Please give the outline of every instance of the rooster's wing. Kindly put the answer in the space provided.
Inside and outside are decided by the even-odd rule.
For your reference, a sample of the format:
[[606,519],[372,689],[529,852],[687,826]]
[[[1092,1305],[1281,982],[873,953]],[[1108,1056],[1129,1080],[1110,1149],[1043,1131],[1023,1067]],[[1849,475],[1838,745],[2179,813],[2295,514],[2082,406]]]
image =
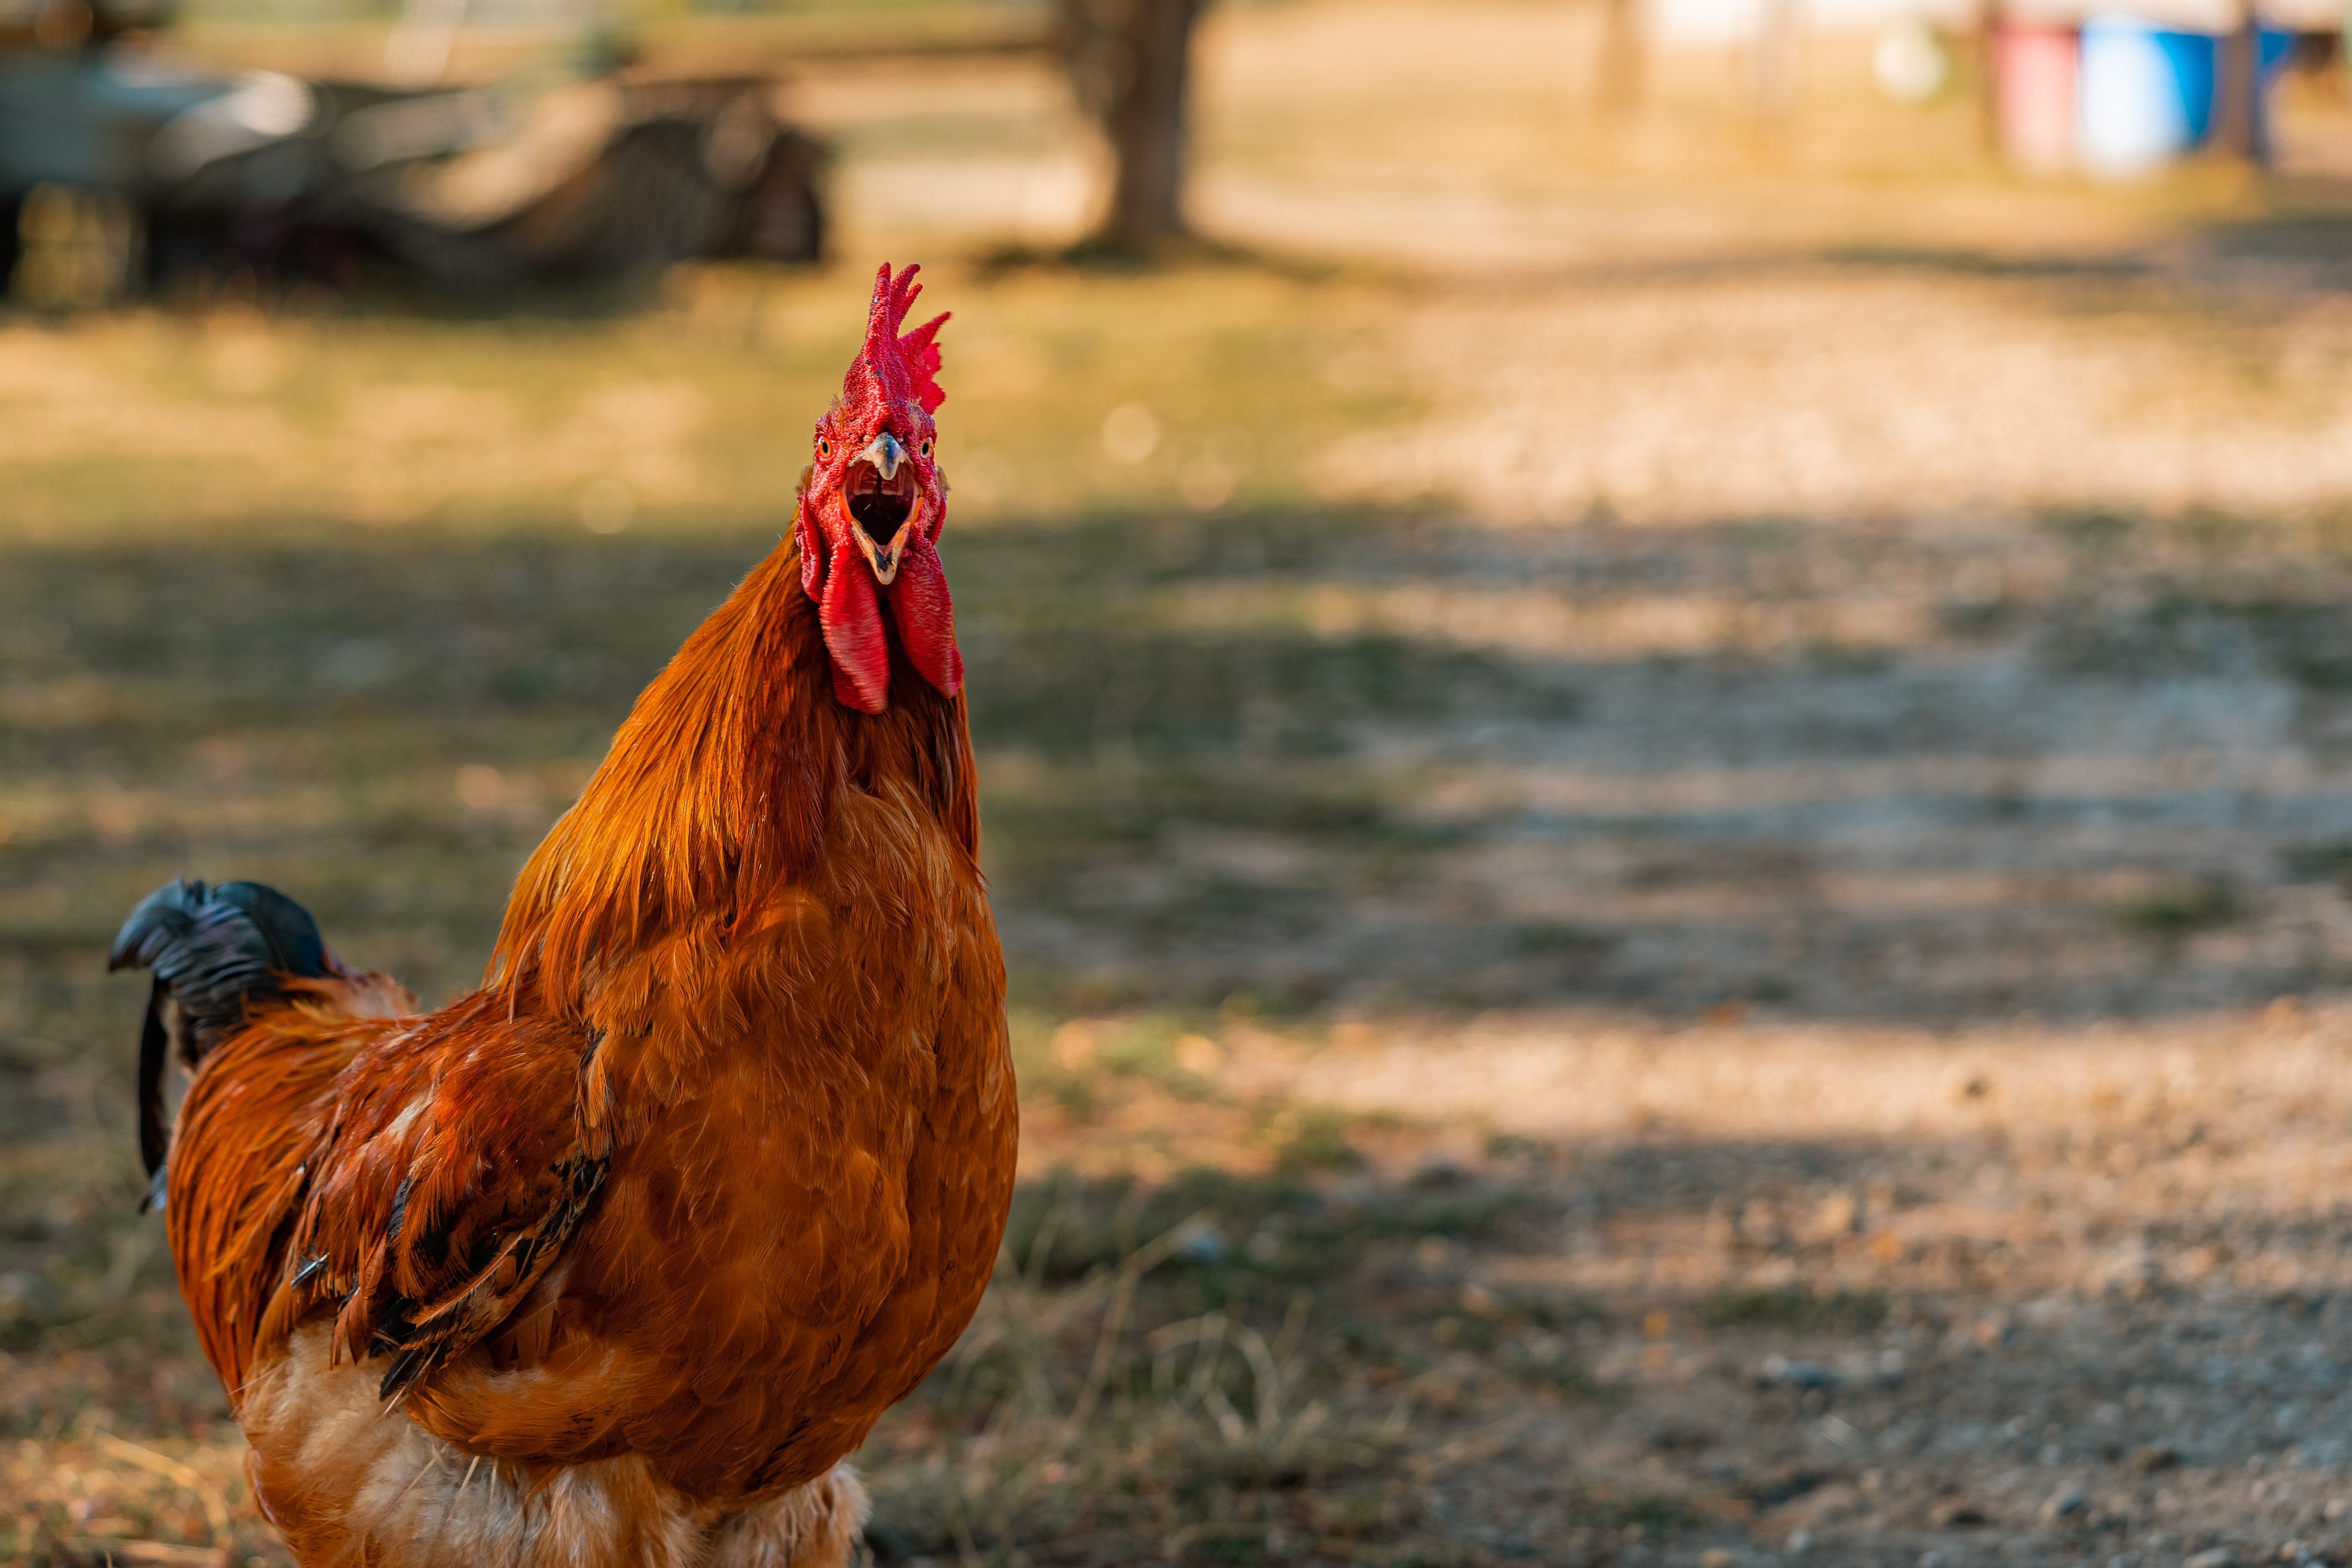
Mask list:
[[591,1039],[574,1027],[508,1016],[479,994],[432,1017],[353,1020],[323,1005],[266,1014],[220,1045],[193,1084],[176,1130],[169,1199],[175,1255],[196,1265],[188,1293],[209,1352],[232,1390],[240,1387],[255,1356],[325,1306],[335,1308],[334,1352],[357,1361],[389,1356],[379,1392],[394,1398],[499,1326],[528,1298],[555,1260],[603,1181],[611,1143],[583,1102],[594,1057]]

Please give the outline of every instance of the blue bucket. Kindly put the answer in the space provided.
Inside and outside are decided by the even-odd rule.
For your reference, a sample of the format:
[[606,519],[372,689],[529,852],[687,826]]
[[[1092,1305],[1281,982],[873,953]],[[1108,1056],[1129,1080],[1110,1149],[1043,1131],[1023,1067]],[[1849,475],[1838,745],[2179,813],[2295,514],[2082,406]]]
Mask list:
[[[2081,31],[2076,113],[2076,151],[2081,163],[2093,174],[2128,178],[2153,173],[2200,143],[2211,131],[2221,41],[2212,34],[2170,29],[2123,14],[2105,13],[2086,19]],[[2265,27],[2261,34],[2261,93],[2256,111],[2266,120],[2267,88],[2285,58],[2292,40],[2287,31]]]

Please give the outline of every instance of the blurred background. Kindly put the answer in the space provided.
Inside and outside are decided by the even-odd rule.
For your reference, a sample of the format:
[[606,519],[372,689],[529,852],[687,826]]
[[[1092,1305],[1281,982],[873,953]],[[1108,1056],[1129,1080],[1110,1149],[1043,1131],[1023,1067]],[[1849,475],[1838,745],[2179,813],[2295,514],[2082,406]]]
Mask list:
[[102,973],[121,914],[171,875],[267,879],[311,907],[339,951],[442,1001],[476,978],[515,869],[589,773],[637,689],[782,531],[809,431],[855,349],[874,266],[919,259],[946,331],[948,536],[1025,1100],[1022,1189],[994,1290],[957,1354],[867,1444],[884,1563],[2032,1563],[2223,1568],[2352,1558],[2352,1314],[2345,1307],[2352,1006],[2352,94],[2329,3],[1971,5],[1960,0],[1318,0],[657,4],[653,0],[0,0],[0,1562],[280,1564],[151,1217],[141,1218],[131,1082],[141,987]]

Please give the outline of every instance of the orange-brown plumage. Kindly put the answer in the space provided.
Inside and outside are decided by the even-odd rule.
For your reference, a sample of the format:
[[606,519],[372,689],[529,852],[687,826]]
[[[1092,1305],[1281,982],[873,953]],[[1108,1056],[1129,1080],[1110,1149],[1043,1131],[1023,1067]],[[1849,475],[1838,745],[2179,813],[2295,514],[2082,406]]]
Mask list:
[[484,988],[425,1016],[383,977],[348,970],[256,896],[251,921],[197,883],[163,890],[127,926],[117,960],[154,965],[194,1073],[169,1146],[167,1213],[184,1295],[252,1444],[255,1494],[304,1563],[423,1563],[483,1554],[511,1562],[833,1563],[863,1517],[862,1495],[840,1461],[952,1344],[985,1289],[1009,1202],[1015,1125],[1000,955],[979,869],[975,778],[951,632],[942,578],[873,600],[887,664],[826,627],[816,586],[840,602],[843,571],[886,573],[936,540],[944,490],[929,460],[936,325],[897,336],[912,289],[885,269],[863,366],[898,351],[908,363],[857,372],[824,426],[793,539],[760,564],[642,695],[596,773],[518,879]]

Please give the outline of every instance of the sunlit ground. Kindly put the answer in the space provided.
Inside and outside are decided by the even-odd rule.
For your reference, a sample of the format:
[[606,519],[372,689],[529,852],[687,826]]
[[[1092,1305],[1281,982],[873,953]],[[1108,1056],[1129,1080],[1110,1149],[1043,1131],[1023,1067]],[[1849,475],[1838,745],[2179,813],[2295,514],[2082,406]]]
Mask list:
[[237,1439],[178,1309],[156,1222],[138,1220],[129,1074],[140,988],[101,976],[104,942],[135,898],[174,873],[266,879],[312,907],[341,952],[446,997],[477,973],[514,868],[583,779],[636,689],[779,532],[809,429],[850,355],[873,263],[922,259],[947,330],[949,542],[1026,1093],[1023,1189],[996,1289],[959,1352],[867,1447],[886,1561],[1853,1563],[2270,1562],[2352,1553],[2352,1321],[2341,1309],[2352,866],[2352,201],[2326,178],[2347,117],[2329,92],[2298,87],[2278,180],[2207,170],[2133,190],[2022,184],[1981,163],[1967,96],[1916,112],[1871,100],[1853,51],[1822,50],[1790,127],[1749,123],[1734,58],[1666,62],[1649,107],[1611,127],[1588,101],[1589,15],[1516,5],[1225,10],[1207,37],[1200,212],[1225,247],[1152,274],[1038,263],[1078,223],[1087,169],[1048,78],[1020,65],[810,68],[802,102],[840,146],[841,260],[819,272],[683,271],[641,294],[533,299],[509,312],[247,296],[70,321],[0,317],[0,1556],[29,1563],[283,1561],[240,1490]]

